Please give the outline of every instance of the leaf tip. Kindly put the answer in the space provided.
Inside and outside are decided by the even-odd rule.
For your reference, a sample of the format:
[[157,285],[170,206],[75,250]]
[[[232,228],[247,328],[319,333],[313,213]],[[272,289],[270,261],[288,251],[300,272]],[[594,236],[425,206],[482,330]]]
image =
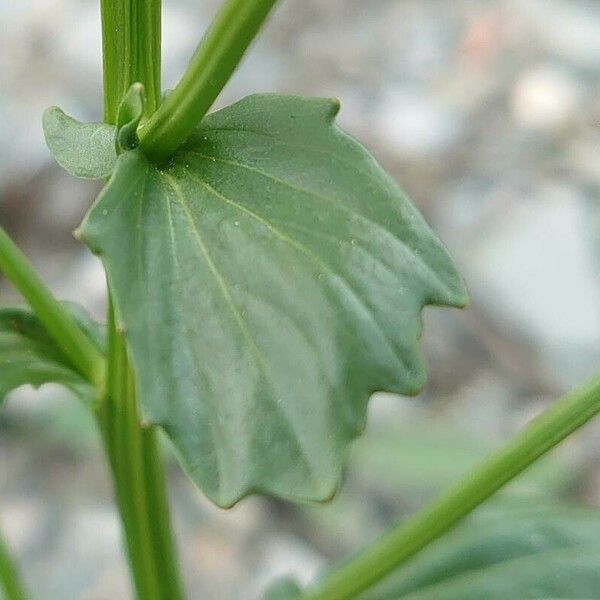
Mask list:
[[331,97],[326,99],[327,107],[326,117],[326,121],[330,123],[334,122],[341,109],[341,102],[339,98],[335,97]]
[[57,117],[59,118],[67,115],[57,106],[48,106],[43,112],[42,115],[42,125],[45,131]]
[[140,82],[136,82],[131,85],[131,92],[136,95],[142,95],[144,91],[144,87],[142,83]]
[[447,296],[444,300],[443,306],[444,305],[459,309],[464,309],[471,303],[470,295],[466,284],[460,275],[456,274],[455,278],[454,285],[448,287],[447,292]]
[[471,302],[471,298],[468,289],[464,283],[461,289],[456,306],[457,308],[462,309],[467,308]]
[[336,497],[341,490],[344,477],[342,472],[323,494],[321,498],[316,501],[321,505],[330,504]]

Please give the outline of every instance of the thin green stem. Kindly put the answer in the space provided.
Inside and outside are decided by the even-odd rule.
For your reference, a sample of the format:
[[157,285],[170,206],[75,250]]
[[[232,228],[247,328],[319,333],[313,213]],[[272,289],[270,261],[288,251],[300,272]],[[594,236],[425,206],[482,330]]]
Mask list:
[[540,457],[584,424],[600,411],[600,376],[596,376],[567,394],[533,421],[505,445],[486,459],[432,503],[388,533],[344,566],[329,575],[313,590],[302,596],[302,600],[347,600],[353,598],[409,559],[444,533],[503,486],[525,470]]
[[115,123],[120,102],[132,83],[139,82],[144,84],[146,96],[145,117],[149,116],[159,107],[161,96],[161,70],[160,55],[161,33],[161,0],[101,0],[101,11],[103,38],[104,108],[104,118],[107,123]]
[[[131,498],[122,484],[123,478],[121,470],[121,454],[118,442],[119,435],[117,413],[119,406],[114,398],[122,398],[125,392],[123,388],[125,361],[124,346],[118,342],[115,332],[112,304],[109,299],[109,307],[107,323],[108,335],[108,378],[105,396],[97,406],[96,413],[97,422],[103,439],[105,451],[108,458],[113,481],[114,491],[122,523],[129,522],[133,513]],[[144,579],[138,575],[139,570],[134,568],[140,553],[140,547],[135,529],[123,526],[123,531],[131,573],[134,580],[136,589],[140,593],[145,592]]]
[[142,429],[143,476],[146,492],[147,514],[152,521],[150,530],[154,552],[159,568],[162,599],[175,600],[185,597],[183,591],[170,519],[170,513],[166,491],[164,467],[160,452],[158,433],[154,426]]
[[[138,413],[134,372],[129,361],[125,337],[117,324],[111,298],[108,313],[108,373],[106,394],[97,409],[97,419],[101,431],[113,478],[116,499],[123,527],[126,548],[137,598],[141,600],[181,600],[183,596],[171,528],[163,465],[156,427],[142,427]],[[152,114],[160,104],[160,0],[102,0],[102,13],[105,122],[115,123],[122,98],[134,82],[142,82],[146,93],[145,116]]]
[[96,346],[79,327],[64,307],[52,294],[38,275],[26,257],[0,226],[0,270],[25,298],[37,316],[74,368],[84,377],[97,386],[102,384],[105,370],[104,359]]
[[150,546],[148,532],[141,520],[140,512],[144,508],[139,506],[139,490],[137,485],[137,473],[133,473],[133,486],[131,480],[138,454],[135,448],[130,448],[129,427],[132,431],[130,404],[134,401],[129,395],[128,382],[129,376],[126,349],[123,339],[116,331],[112,302],[110,302],[107,322],[108,332],[108,371],[107,394],[98,408],[98,417],[112,473],[116,499],[121,517],[130,567],[138,597],[152,599],[157,598],[156,592],[157,587],[151,553],[144,550]]
[[150,159],[158,163],[166,161],[187,138],[209,109],[227,82],[277,0],[227,0],[205,35],[181,80],[160,107],[140,129],[140,145]]
[[2,537],[0,535],[0,587],[4,592],[5,600],[26,600],[27,596],[24,585],[22,582],[16,566]]
[[108,323],[109,333],[109,373],[106,398],[98,406],[97,417],[112,473],[116,498],[122,522],[127,552],[137,596],[141,600],[181,600],[183,596],[171,529],[163,466],[158,444],[157,432],[154,427],[144,427],[140,425],[136,402],[136,393],[133,373],[129,364],[124,339],[116,328],[113,309],[110,302]]

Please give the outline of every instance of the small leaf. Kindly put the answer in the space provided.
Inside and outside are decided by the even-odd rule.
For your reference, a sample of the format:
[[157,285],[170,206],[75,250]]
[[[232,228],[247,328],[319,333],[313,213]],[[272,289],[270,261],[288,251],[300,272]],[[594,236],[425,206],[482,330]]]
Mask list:
[[252,96],[210,116],[164,168],[154,167],[139,150],[122,153],[109,183],[85,218],[79,235],[102,258],[114,297],[116,314],[130,346],[144,419],[163,426],[173,441],[189,474],[217,504],[228,507],[246,494],[257,491],[298,500],[327,500],[337,490],[348,443],[364,428],[367,400],[375,389],[415,395],[422,387],[426,376],[418,348],[422,307],[427,304],[462,306],[467,301],[464,287],[445,249],[416,210],[371,156],[333,124],[339,106],[335,101],[271,95]]
[[50,107],[43,113],[43,127],[47,145],[58,164],[71,174],[77,177],[92,179],[103,179],[110,175],[115,165],[117,156],[115,146],[116,127],[102,123],[81,123],[68,116],[60,109],[56,107]]
[[117,154],[127,150],[131,150],[137,147],[139,140],[137,134],[137,129],[143,115],[144,105],[144,89],[142,83],[133,83],[121,102],[118,110],[117,121],[118,132],[116,142],[116,148]]
[[552,598],[578,599],[595,597],[600,587],[600,512],[591,510],[563,507],[556,510],[508,512],[499,517],[472,519],[422,552],[371,590],[360,596],[361,600],[396,600],[400,598],[408,600],[505,600],[509,598],[537,599]]
[[[90,401],[94,396],[94,390],[78,373],[71,368],[62,353],[30,310],[23,308],[6,308],[0,308],[0,403],[8,392],[22,385],[30,384],[35,387],[52,382],[62,384],[83,400]],[[102,331],[79,306],[68,304],[68,308],[84,331],[101,346]]]

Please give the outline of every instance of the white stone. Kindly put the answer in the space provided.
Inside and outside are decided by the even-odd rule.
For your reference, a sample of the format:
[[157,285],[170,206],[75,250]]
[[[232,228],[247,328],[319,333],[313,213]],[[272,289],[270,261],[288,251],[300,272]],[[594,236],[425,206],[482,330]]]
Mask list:
[[[588,217],[584,198],[572,188],[556,184],[542,187],[537,198],[522,198],[516,206],[510,206],[503,218],[498,218],[482,236],[478,245],[471,245],[462,260],[474,302],[485,303],[487,309],[510,328],[518,328],[540,348],[541,355],[547,358],[546,364],[553,376],[564,381],[569,371],[574,377],[576,368],[587,370],[584,359],[586,355],[595,360],[590,350],[600,347],[600,289],[598,285],[598,269],[589,235],[585,228]],[[569,364],[570,359],[579,363],[579,367]]]
[[552,65],[543,65],[528,70],[521,75],[512,90],[511,101],[512,112],[517,123],[523,127],[542,130],[552,130],[566,125],[575,115],[580,105],[582,97],[582,91],[578,80],[566,71]]
[[410,158],[424,158],[439,154],[450,147],[458,138],[462,131],[462,119],[458,111],[451,106],[437,100],[433,96],[402,88],[392,90],[383,97],[380,106],[376,108],[377,119],[376,123],[378,138],[394,152],[405,155]]

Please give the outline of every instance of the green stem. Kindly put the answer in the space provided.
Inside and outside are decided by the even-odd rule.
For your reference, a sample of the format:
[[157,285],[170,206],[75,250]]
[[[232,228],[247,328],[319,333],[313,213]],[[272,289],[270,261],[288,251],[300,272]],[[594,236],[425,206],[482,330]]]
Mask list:
[[157,431],[154,427],[142,428],[142,447],[144,484],[147,491],[146,498],[147,506],[146,510],[152,526],[150,530],[155,557],[159,567],[162,596],[163,600],[178,600],[184,597],[170,519],[170,513],[165,483],[165,475],[163,463],[160,452],[160,446]]
[[5,600],[26,600],[27,596],[24,586],[22,582],[15,564],[4,541],[0,535],[0,587],[4,592]]
[[161,72],[160,55],[161,33],[161,0],[101,0],[101,11],[103,38],[104,108],[104,121],[115,124],[120,102],[132,83],[139,82],[144,84],[146,96],[145,116],[149,117],[159,106],[161,97]]
[[140,129],[140,145],[150,159],[158,163],[166,161],[187,138],[209,109],[227,82],[277,0],[227,0],[205,35],[181,80],[160,107]]
[[600,376],[596,376],[567,394],[533,421],[505,445],[486,459],[432,503],[388,533],[344,566],[331,574],[313,591],[308,591],[301,600],[345,600],[353,598],[409,559],[449,529],[508,482],[521,473],[541,456],[583,425],[600,411]]
[[142,600],[180,600],[183,596],[176,560],[170,522],[163,467],[158,445],[156,428],[140,426],[137,410],[134,377],[128,361],[124,339],[116,329],[111,302],[109,306],[109,361],[107,395],[98,408],[97,416],[113,476],[116,497],[123,526],[128,557],[138,598]]
[[[134,373],[129,361],[124,336],[117,326],[111,299],[108,314],[108,370],[106,394],[97,410],[97,416],[113,478],[116,499],[122,521],[126,548],[138,600],[181,600],[183,596],[170,522],[164,472],[157,431],[154,427],[142,427],[138,413]],[[105,121],[115,124],[120,102],[132,83],[141,82],[146,90],[146,117],[153,113],[160,103],[160,0],[102,0],[102,13]]]
[[25,298],[45,328],[55,341],[74,368],[84,377],[98,386],[102,384],[104,377],[104,359],[95,345],[79,327],[62,305],[55,298],[43,282],[25,256],[0,226],[0,270]]

